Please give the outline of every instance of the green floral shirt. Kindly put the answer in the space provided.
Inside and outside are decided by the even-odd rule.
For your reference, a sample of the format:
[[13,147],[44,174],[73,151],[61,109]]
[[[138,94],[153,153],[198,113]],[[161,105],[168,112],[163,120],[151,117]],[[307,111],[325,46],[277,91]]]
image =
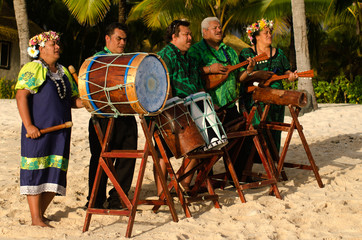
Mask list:
[[182,55],[180,51],[176,46],[170,43],[157,53],[164,61],[167,67],[170,79],[170,83],[172,88],[172,93],[173,97],[177,96],[181,98],[184,98],[201,90],[203,87],[199,73],[198,69],[192,58],[189,57],[188,52]]
[[[238,64],[239,60],[236,52],[230,47],[226,45],[222,42],[219,46],[219,49],[217,50],[207,45],[206,40],[201,40],[201,41],[193,45],[188,52],[197,64],[198,68],[199,69],[205,66],[209,66],[215,63],[220,63],[225,66]],[[212,96],[213,103],[221,107],[225,105],[233,100],[237,97],[237,81],[238,75],[240,71],[244,71],[246,69],[240,68],[229,74],[228,79],[218,86],[207,91]],[[230,106],[231,108],[234,104]]]
[[[15,87],[16,90],[23,89],[27,89],[33,94],[37,93],[40,86],[45,82],[48,69],[42,65],[42,63],[38,60],[34,60],[34,61],[26,63],[22,68],[19,73],[18,78],[18,80]],[[62,67],[62,68],[70,83],[72,91],[72,97],[77,96],[78,96],[78,89],[75,82],[72,77],[68,70],[63,66]]]

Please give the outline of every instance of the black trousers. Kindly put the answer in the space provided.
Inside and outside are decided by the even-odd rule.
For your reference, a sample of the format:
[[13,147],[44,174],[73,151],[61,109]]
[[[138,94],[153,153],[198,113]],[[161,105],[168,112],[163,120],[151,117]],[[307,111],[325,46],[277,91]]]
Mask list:
[[[114,118],[114,127],[111,136],[109,147],[110,150],[136,150],[137,148],[138,129],[136,120],[134,116],[127,116],[123,117]],[[91,195],[101,151],[101,146],[96,133],[92,119],[89,120],[89,140],[91,155],[89,170],[89,180],[88,182],[89,190],[87,199],[89,200]],[[120,185],[127,195],[131,186],[134,173],[135,163],[136,159],[124,158],[118,158],[113,160],[114,165],[116,172],[116,177]],[[96,199],[95,206],[101,208],[106,199],[107,177],[103,171]],[[119,201],[119,197],[114,187],[109,191],[109,201]],[[107,118],[98,118],[102,132],[105,133],[109,119]]]

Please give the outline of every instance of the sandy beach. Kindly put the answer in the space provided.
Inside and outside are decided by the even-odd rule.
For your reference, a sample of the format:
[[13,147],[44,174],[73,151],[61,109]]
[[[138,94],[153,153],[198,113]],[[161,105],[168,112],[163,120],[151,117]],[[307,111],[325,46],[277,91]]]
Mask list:
[[[285,169],[290,180],[277,183],[283,200],[268,195],[268,187],[244,191],[247,203],[241,203],[235,189],[216,190],[220,200],[221,209],[214,208],[212,202],[195,203],[190,206],[193,218],[186,218],[178,199],[173,198],[180,222],[173,222],[168,207],[162,207],[157,214],[153,213],[150,206],[141,206],[137,212],[131,239],[173,240],[200,239],[216,240],[227,239],[276,239],[280,240],[307,239],[362,239],[362,105],[342,104],[319,104],[319,109],[305,114],[299,118],[325,187],[319,188],[312,171]],[[93,215],[89,231],[82,233],[86,212],[83,207],[86,203],[89,160],[90,156],[88,141],[88,121],[90,114],[84,109],[73,109],[73,124],[70,161],[67,178],[67,197],[56,197],[45,215],[53,220],[50,224],[55,228],[44,228],[31,226],[30,214],[26,197],[19,194],[20,138],[21,120],[17,110],[16,101],[0,99],[1,122],[0,128],[0,239],[124,239],[128,218],[117,216]],[[307,158],[297,132],[295,131],[286,159],[288,162],[307,163]],[[156,196],[156,191],[153,176],[151,158],[149,158],[142,188],[141,198]],[[143,148],[146,141],[139,126],[139,149]],[[291,117],[285,117],[285,122],[290,122]],[[137,160],[137,171],[141,160]],[[283,133],[282,140],[287,136]],[[134,186],[131,190],[131,196],[134,190]]]

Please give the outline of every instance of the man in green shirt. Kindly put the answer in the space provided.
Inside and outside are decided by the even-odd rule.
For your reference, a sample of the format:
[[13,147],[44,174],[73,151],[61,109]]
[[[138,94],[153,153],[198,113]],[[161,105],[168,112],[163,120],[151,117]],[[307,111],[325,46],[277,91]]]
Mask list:
[[[191,47],[188,54],[193,58],[202,74],[206,75],[211,74],[221,74],[225,75],[227,70],[227,65],[235,65],[239,63],[238,55],[235,50],[223,43],[223,36],[222,27],[218,18],[214,17],[207,17],[202,21],[201,26],[203,39]],[[249,64],[246,69],[244,68],[240,68],[230,73],[229,74],[226,80],[216,87],[207,91],[211,96],[216,109],[224,106],[237,98],[237,82],[243,82],[248,81],[256,77],[261,78],[259,77],[266,78],[259,72],[252,72],[255,65],[254,59],[248,58]],[[226,110],[226,114],[224,124],[240,116],[235,104],[231,104]]]
[[[184,20],[174,20],[167,28],[165,38],[167,45],[157,53],[164,61],[167,67],[170,79],[171,89],[171,95],[169,99],[173,97],[185,98],[190,95],[204,90],[201,80],[198,67],[188,55],[188,51],[191,46],[192,40],[191,31],[189,27],[190,23]],[[192,176],[190,176],[182,181],[182,185],[187,188],[191,180]],[[162,191],[161,184],[156,175],[155,176],[156,183],[159,195]],[[166,167],[163,161],[159,162],[165,175],[166,175]],[[186,171],[191,168],[197,163],[194,161],[188,165]],[[168,157],[171,157],[172,155],[168,148],[166,147]],[[163,145],[166,146],[165,141]]]
[[[238,55],[232,48],[223,43],[223,35],[221,23],[217,17],[206,17],[201,24],[201,28],[203,39],[191,47],[189,51],[190,55],[198,65],[200,71],[203,75],[214,74],[219,74],[226,75],[228,65],[235,65],[239,63]],[[268,72],[258,71],[253,72],[255,62],[252,58],[248,58],[249,63],[247,68],[240,68],[229,73],[226,80],[217,86],[211,89],[208,89],[208,92],[211,96],[216,110],[221,107],[228,105],[225,111],[225,115],[223,118],[223,125],[224,125],[231,121],[242,117],[235,104],[236,103],[228,104],[238,97],[237,90],[237,84],[256,79],[268,79],[272,75]],[[233,149],[231,149],[230,156],[232,156]]]
[[190,23],[183,20],[175,20],[167,27],[165,39],[168,44],[160,51],[157,54],[162,58],[166,65],[169,73],[172,92],[172,97],[178,96],[176,97],[184,98],[199,91],[203,88],[196,63],[192,62],[187,52],[191,46],[192,40],[191,31],[189,28]]

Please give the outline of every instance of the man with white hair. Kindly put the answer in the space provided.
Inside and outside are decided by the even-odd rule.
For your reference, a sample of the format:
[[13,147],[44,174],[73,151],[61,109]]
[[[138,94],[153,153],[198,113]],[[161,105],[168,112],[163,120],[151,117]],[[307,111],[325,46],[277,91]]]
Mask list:
[[[206,17],[201,24],[201,28],[203,39],[192,46],[188,52],[189,54],[198,65],[199,68],[203,75],[212,74],[227,74],[227,65],[235,65],[239,63],[238,55],[235,50],[223,43],[223,33],[220,21],[217,17]],[[216,110],[228,104],[238,97],[237,82],[245,82],[256,78],[265,79],[270,78],[271,72],[261,71],[252,72],[255,65],[255,60],[248,58],[249,63],[247,68],[240,68],[229,73],[226,80],[214,88],[208,90],[208,92],[211,96]],[[223,125],[243,116],[238,111],[236,104],[232,102],[225,110],[226,113],[223,120]],[[243,91],[242,87],[239,91]]]
[[[238,55],[235,50],[223,43],[223,35],[221,23],[217,17],[206,17],[201,24],[201,28],[203,39],[192,46],[188,52],[197,64],[202,74],[226,74],[227,69],[226,65],[235,65],[239,63]],[[245,81],[251,74],[255,64],[254,60],[249,59],[250,63],[247,69],[243,68],[238,69],[230,73],[229,74],[226,80],[216,87],[207,91],[211,96],[216,109],[224,106],[235,99],[237,96],[237,81]],[[226,114],[224,124],[241,116],[240,115],[235,104],[231,104],[226,110]]]

